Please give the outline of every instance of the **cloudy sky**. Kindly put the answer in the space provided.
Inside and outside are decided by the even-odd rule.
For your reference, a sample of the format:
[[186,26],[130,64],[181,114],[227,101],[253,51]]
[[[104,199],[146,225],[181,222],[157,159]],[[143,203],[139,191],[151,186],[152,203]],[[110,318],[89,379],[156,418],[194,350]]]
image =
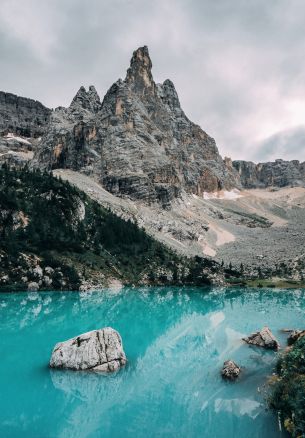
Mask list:
[[101,97],[118,77],[124,77],[133,50],[144,44],[148,45],[153,64],[153,72],[156,83],[169,78],[175,83],[183,109],[189,117],[215,138],[222,155],[258,161],[280,158],[305,160],[305,0],[68,0],[1,0],[0,17],[0,89],[36,99],[50,107],[69,104],[80,85],[95,85]]

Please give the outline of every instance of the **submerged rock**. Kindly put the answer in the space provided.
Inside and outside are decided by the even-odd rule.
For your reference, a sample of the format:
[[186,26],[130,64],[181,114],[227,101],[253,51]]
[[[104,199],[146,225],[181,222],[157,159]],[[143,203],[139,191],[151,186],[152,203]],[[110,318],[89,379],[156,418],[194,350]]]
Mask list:
[[254,333],[245,338],[242,339],[249,344],[250,344],[262,347],[268,349],[277,350],[280,346],[278,342],[268,327],[264,327],[259,331]]
[[231,360],[226,360],[228,361],[225,361],[222,369],[221,374],[224,379],[233,380],[237,379],[241,371],[241,369],[235,362]]
[[91,331],[63,342],[57,343],[54,348],[51,356],[50,365],[51,368],[56,368],[76,370],[87,370],[105,372],[112,372],[117,370],[126,364],[127,360],[123,349],[121,337],[118,332],[110,327]]

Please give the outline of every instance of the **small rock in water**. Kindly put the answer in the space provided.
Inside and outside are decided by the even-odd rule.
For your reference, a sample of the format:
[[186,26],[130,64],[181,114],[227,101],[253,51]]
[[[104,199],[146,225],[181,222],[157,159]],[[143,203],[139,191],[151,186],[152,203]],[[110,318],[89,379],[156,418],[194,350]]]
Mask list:
[[292,330],[290,334],[287,339],[287,343],[289,346],[294,344],[299,338],[305,336],[305,330]]
[[245,338],[242,339],[249,344],[250,344],[262,347],[267,349],[278,350],[280,346],[279,343],[274,336],[268,327],[264,327],[259,331],[254,333]]
[[235,380],[239,375],[241,371],[241,369],[235,362],[231,360],[227,360],[226,362],[225,360],[221,373],[223,378],[226,379],[231,380]]
[[127,360],[123,349],[121,337],[118,332],[109,327],[98,330],[94,330],[78,336],[63,342],[57,343],[54,348],[51,356],[50,367],[55,368],[78,370],[86,370],[104,372],[112,372],[117,370],[126,364]]

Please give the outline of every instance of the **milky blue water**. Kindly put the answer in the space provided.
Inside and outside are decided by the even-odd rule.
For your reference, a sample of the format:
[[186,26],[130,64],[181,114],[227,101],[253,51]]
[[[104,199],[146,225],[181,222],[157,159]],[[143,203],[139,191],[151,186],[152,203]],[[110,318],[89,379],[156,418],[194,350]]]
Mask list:
[[[284,345],[285,337],[279,330],[285,327],[304,327],[305,305],[305,292],[300,290],[184,289],[167,288],[125,289],[118,292],[105,291],[90,293],[66,292],[1,294],[0,302],[0,436],[5,438],[16,437],[42,438],[79,437],[207,437],[270,438],[284,436],[279,430],[277,419],[266,407],[264,399],[264,384],[275,363],[276,353],[246,345],[240,340],[243,336],[267,324]],[[81,372],[50,370],[47,365],[54,344],[84,332],[110,325],[121,333],[125,351],[129,361],[127,367],[115,375],[105,376]],[[224,382],[219,375],[222,364],[228,357],[235,360],[244,367],[242,378],[235,384]]]

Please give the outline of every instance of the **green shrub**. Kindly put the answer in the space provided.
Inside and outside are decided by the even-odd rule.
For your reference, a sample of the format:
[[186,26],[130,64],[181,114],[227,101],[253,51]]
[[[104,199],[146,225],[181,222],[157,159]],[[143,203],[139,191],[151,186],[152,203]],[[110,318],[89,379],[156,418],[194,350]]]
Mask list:
[[277,365],[277,372],[279,377],[272,386],[272,390],[269,401],[272,408],[280,413],[287,431],[291,433],[293,437],[305,436],[305,336],[297,341],[289,351],[280,356]]

